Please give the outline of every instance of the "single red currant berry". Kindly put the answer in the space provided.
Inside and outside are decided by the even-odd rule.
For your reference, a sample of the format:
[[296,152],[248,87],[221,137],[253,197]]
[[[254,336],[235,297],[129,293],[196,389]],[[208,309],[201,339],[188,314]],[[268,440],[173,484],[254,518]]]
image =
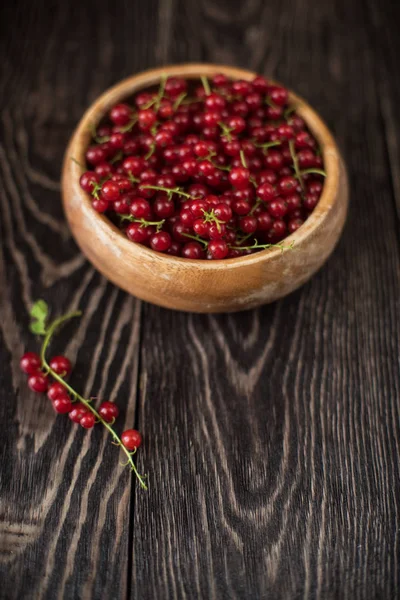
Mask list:
[[99,176],[95,172],[91,171],[86,171],[88,172],[83,173],[80,178],[80,185],[83,190],[89,193],[93,192],[93,187],[97,184],[99,180]]
[[86,429],[89,429],[93,427],[95,423],[95,418],[93,414],[89,412],[88,412],[82,416],[79,421],[80,425]]
[[204,223],[206,222],[201,218],[197,218],[193,223],[193,229],[196,235],[197,235],[203,238],[207,238],[208,236],[208,223]]
[[159,231],[161,232],[156,233],[150,237],[150,245],[153,250],[160,252],[165,252],[170,247],[171,243],[171,237],[169,233],[164,231]]
[[28,384],[30,388],[34,391],[38,393],[42,393],[47,391],[48,387],[48,376],[43,373],[39,372],[31,375],[28,379]]
[[179,216],[181,221],[186,227],[191,228],[193,225],[195,218],[192,212],[188,209],[183,209],[185,210],[182,210]]
[[295,141],[295,147],[299,149],[308,148],[314,148],[315,144],[315,142],[311,135],[306,131],[300,131],[300,132],[296,134]]
[[190,242],[185,244],[182,249],[181,252],[182,257],[189,259],[202,259],[204,256],[204,252],[202,247],[200,243],[193,241],[195,242]]
[[49,365],[52,370],[59,375],[64,376],[70,373],[72,369],[72,365],[70,361],[67,357],[60,355],[62,356],[56,356],[51,359]]
[[165,94],[171,97],[171,98],[175,98],[187,90],[187,84],[184,79],[175,77],[171,77],[167,79],[165,86]]
[[107,157],[106,153],[102,147],[98,146],[92,146],[87,149],[85,156],[88,163],[95,165],[99,164],[105,161]]
[[160,131],[158,132],[157,132],[154,138],[155,143],[158,148],[165,148],[171,145],[173,141],[173,138],[171,134],[167,131]]
[[265,182],[257,188],[256,192],[258,197],[265,202],[268,202],[272,200],[276,195],[276,191],[274,187],[270,183],[266,182]]
[[242,117],[235,115],[237,116],[232,116],[228,121],[228,126],[231,131],[233,134],[237,134],[241,133],[245,130],[246,126],[246,122]]
[[123,432],[121,436],[121,440],[123,444],[129,451],[133,451],[140,447],[142,441],[142,437],[138,430],[130,429]]
[[307,183],[307,191],[311,194],[313,194],[318,196],[322,193],[323,186],[321,182],[317,180],[313,180]]
[[139,223],[130,223],[126,229],[126,234],[129,239],[134,242],[139,243],[144,243],[148,238],[148,230]]
[[275,105],[279,106],[283,106],[287,104],[288,100],[288,91],[284,88],[280,87],[276,87],[271,90],[270,95],[271,100]]
[[160,194],[156,198],[153,205],[154,214],[161,219],[165,219],[173,216],[175,212],[175,206],[173,200],[171,200],[165,195]]
[[110,137],[109,143],[114,149],[119,150],[123,148],[124,146],[125,139],[125,135],[123,133],[119,132],[114,132]]
[[315,161],[316,157],[314,153],[309,149],[306,149],[308,148],[300,150],[297,154],[298,163],[300,167],[300,168],[305,169],[310,168],[315,166]]
[[149,202],[143,198],[137,198],[134,199],[131,203],[130,208],[130,214],[136,218],[142,218],[146,220],[150,219],[152,214],[151,207]]
[[204,103],[207,108],[207,109],[214,110],[220,110],[226,107],[226,101],[224,97],[219,94],[214,93],[210,93],[205,99]]
[[208,250],[209,254],[212,259],[219,260],[224,259],[228,255],[229,249],[227,243],[223,240],[211,240],[208,245]]
[[257,218],[253,216],[247,215],[249,216],[242,217],[239,222],[241,230],[245,233],[253,233],[256,231],[257,227]]
[[100,415],[107,423],[111,423],[117,418],[119,414],[119,409],[113,402],[105,401],[100,405],[98,411]]
[[315,208],[318,203],[319,197],[316,195],[311,193],[307,193],[304,198],[303,203],[304,208],[308,211],[311,212]]
[[250,94],[249,94],[245,97],[245,101],[246,103],[249,107],[250,111],[254,112],[255,111],[262,105],[262,97],[259,93],[255,92]]
[[253,79],[252,84],[253,88],[258,92],[264,94],[269,90],[270,86],[268,82],[264,77],[260,76],[257,76]]
[[287,214],[288,210],[286,202],[282,199],[281,198],[277,198],[269,203],[267,207],[269,212],[272,217],[277,218],[281,218],[285,216]]
[[208,227],[208,237],[212,240],[219,240],[225,237],[226,231],[226,225],[223,223],[210,223]]
[[66,394],[65,388],[62,384],[58,382],[54,382],[49,386],[47,394],[48,398],[53,401],[54,400],[58,397],[63,395]]
[[73,408],[73,406],[70,398],[69,398],[67,394],[64,395],[66,396],[60,396],[55,399],[52,403],[54,409],[57,413],[64,414],[69,413]]
[[285,176],[287,177],[284,177],[278,181],[278,189],[280,193],[284,195],[288,195],[293,193],[296,192],[298,184],[297,180],[293,177],[289,176]]
[[295,134],[293,129],[290,125],[286,124],[281,124],[277,129],[277,133],[280,139],[283,140],[289,140],[294,138]]
[[178,222],[173,225],[172,230],[172,234],[175,241],[183,243],[187,242],[187,239],[186,234],[190,234],[190,229],[182,223]]
[[295,218],[297,219],[291,219],[288,223],[288,231],[291,233],[293,233],[299,229],[304,222],[304,220],[300,218]]
[[238,167],[231,170],[229,174],[229,180],[232,185],[237,189],[244,189],[249,185],[250,173],[248,169],[244,167]]
[[301,198],[299,194],[297,193],[292,193],[294,194],[287,195],[285,198],[286,203],[288,212],[290,214],[301,207]]
[[76,405],[78,406],[73,407],[73,408],[69,414],[69,417],[73,422],[78,423],[80,422],[81,418],[85,415],[89,413],[88,409],[83,405],[81,404]]
[[251,208],[251,206],[248,201],[247,201],[243,199],[235,199],[232,206],[233,212],[237,214],[242,216],[246,215],[250,212]]
[[106,200],[102,198],[95,198],[92,202],[93,209],[97,211],[95,212],[104,213],[109,207],[109,202]]
[[140,110],[138,113],[138,117],[139,127],[143,130],[147,130],[151,128],[154,124],[156,120],[156,114],[153,110],[149,109],[144,109],[146,110]]
[[121,196],[120,198],[113,203],[113,208],[116,213],[121,214],[129,214],[130,210],[130,200],[129,196]]
[[208,204],[209,203],[204,200],[198,199],[200,200],[195,200],[191,203],[190,208],[190,209],[192,213],[195,218],[199,218],[202,217],[207,210],[208,208]]
[[116,105],[111,109],[110,114],[110,118],[112,122],[119,126],[123,126],[127,124],[131,119],[132,110],[128,105],[120,103]]
[[269,213],[267,212],[261,212],[257,217],[257,230],[260,231],[268,231],[271,227],[273,222],[271,217]]
[[181,247],[182,247],[180,243],[173,241],[172,242],[168,250],[167,249],[167,254],[171,255],[172,256],[181,256]]
[[221,221],[225,223],[229,222],[232,217],[232,209],[226,204],[225,204],[220,203],[215,206],[214,211],[215,216]]
[[26,352],[21,358],[20,362],[20,366],[21,370],[30,375],[37,373],[41,367],[41,360],[39,355],[35,353],[31,352]]
[[274,171],[279,171],[283,166],[283,158],[282,153],[276,150],[269,150],[269,151],[265,159],[265,163],[268,168],[273,170]]
[[104,162],[97,165],[96,164],[95,171],[96,175],[101,179],[110,177],[113,173],[113,166],[106,162]]
[[119,198],[120,192],[119,188],[116,182],[112,181],[106,181],[102,186],[101,190],[102,196],[103,198],[109,202],[113,202]]
[[141,174],[144,169],[144,159],[140,157],[136,156],[130,156],[124,160],[122,165],[125,172],[132,175],[132,176],[137,177]]

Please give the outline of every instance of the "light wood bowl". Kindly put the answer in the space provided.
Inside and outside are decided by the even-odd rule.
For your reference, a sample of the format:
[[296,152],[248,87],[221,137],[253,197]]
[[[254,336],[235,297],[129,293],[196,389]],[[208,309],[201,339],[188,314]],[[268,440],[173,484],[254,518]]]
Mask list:
[[85,255],[104,276],[138,298],[169,308],[194,312],[228,312],[249,309],[282,298],[306,282],[325,262],[335,247],[345,222],[348,202],[348,184],[345,168],[333,136],[316,112],[295,94],[290,93],[290,102],[304,119],[321,146],[327,176],[322,195],[316,208],[301,228],[284,240],[287,244],[294,243],[293,249],[282,251],[278,249],[266,250],[247,256],[217,261],[183,259],[159,253],[128,240],[123,233],[106,218],[94,210],[86,193],[80,189],[79,179],[83,169],[72,160],[85,164],[85,151],[91,140],[90,125],[98,123],[113,105],[141,90],[158,83],[162,74],[196,79],[201,75],[211,76],[221,72],[233,79],[251,80],[255,74],[249,71],[226,66],[209,64],[185,64],[164,67],[147,71],[124,80],[101,95],[85,113],[73,134],[65,155],[62,176],[62,193],[65,212],[73,235]]

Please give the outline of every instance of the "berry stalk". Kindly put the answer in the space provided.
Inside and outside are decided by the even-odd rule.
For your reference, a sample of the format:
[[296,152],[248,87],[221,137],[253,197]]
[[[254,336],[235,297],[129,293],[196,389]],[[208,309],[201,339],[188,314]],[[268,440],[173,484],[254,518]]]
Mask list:
[[51,367],[46,358],[46,351],[56,330],[64,323],[74,318],[81,316],[81,311],[74,311],[61,316],[52,321],[45,329],[42,333],[44,333],[44,337],[40,353],[41,365],[46,374],[50,374],[53,378],[67,390],[75,401],[78,400],[93,414],[97,421],[101,423],[110,433],[114,441],[113,443],[121,448],[127,456],[127,463],[134,472],[142,488],[147,490],[147,487],[142,477],[138,472],[133,460],[133,456],[137,450],[131,452],[125,447],[120,438],[113,428],[111,423],[107,423],[92,405],[90,399],[86,399],[77,392],[64,380],[62,376],[54,371]]

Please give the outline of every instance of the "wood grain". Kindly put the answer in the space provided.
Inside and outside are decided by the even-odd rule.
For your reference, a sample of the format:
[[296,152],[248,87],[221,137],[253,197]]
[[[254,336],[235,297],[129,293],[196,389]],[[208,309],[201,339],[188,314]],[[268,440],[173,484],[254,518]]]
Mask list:
[[[365,8],[360,2],[317,5],[299,2],[255,3],[240,18],[223,3],[196,2],[196,26],[207,41],[203,60],[221,60],[258,69],[288,83],[320,109],[336,133],[348,162],[352,185],[350,218],[343,241],[326,267],[304,289],[273,306],[240,315],[203,317],[168,313],[147,305],[144,309],[141,365],[145,371],[139,413],[150,452],[142,460],[152,464],[149,495],[136,494],[135,528],[145,521],[152,529],[135,542],[131,598],[303,598],[398,598],[399,422],[399,259],[385,140],[380,124],[380,105],[372,69],[375,59],[368,42],[370,33],[361,25],[352,26],[353,9],[360,16]],[[171,5],[170,27],[186,39],[178,23],[186,2]],[[171,40],[170,60],[179,60],[179,52]],[[162,414],[156,421],[152,415],[161,403]]]
[[[0,450],[0,597],[6,600],[98,598],[169,599],[325,599],[391,600],[399,597],[399,475],[400,426],[399,335],[400,262],[395,200],[399,198],[397,177],[400,82],[397,67],[397,7],[362,0],[316,3],[309,0],[264,1],[152,0],[145,2],[29,3],[20,0],[2,9],[1,54],[4,74],[0,81],[0,228],[0,420],[2,427]],[[64,147],[84,109],[108,86],[131,73],[161,64],[201,60],[234,64],[274,76],[309,99],[335,132],[350,170],[351,210],[343,239],[323,270],[304,289],[273,305],[238,315],[203,316],[175,313],[137,302],[115,289],[90,268],[70,238],[60,207],[59,178]],[[53,350],[66,351],[77,364],[73,380],[78,388],[116,400],[123,409],[122,421],[141,428],[146,439],[137,466],[149,475],[149,492],[144,494],[118,465],[118,454],[100,430],[85,433],[54,413],[47,403],[28,392],[17,358],[36,343],[27,331],[27,309],[34,298],[44,296],[58,312],[79,305],[86,311],[80,327],[61,331]]]

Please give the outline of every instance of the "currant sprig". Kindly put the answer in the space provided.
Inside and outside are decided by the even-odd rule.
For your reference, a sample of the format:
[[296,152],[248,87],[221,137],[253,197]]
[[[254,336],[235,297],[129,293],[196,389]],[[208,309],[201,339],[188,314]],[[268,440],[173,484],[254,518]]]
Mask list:
[[[142,488],[147,489],[144,476],[140,475],[133,460],[134,455],[141,443],[141,435],[135,430],[127,430],[119,437],[113,426],[118,410],[112,402],[103,402],[98,411],[92,404],[92,398],[85,398],[74,389],[65,379],[72,368],[70,361],[65,357],[61,356],[55,357],[48,361],[46,353],[54,335],[61,326],[72,319],[80,317],[82,313],[78,310],[67,313],[48,322],[49,309],[47,303],[43,300],[39,300],[34,303],[30,313],[32,320],[30,328],[33,333],[43,337],[42,343],[39,355],[31,352],[25,353],[21,360],[21,369],[30,376],[28,382],[32,390],[36,392],[47,392],[56,411],[60,413],[70,413],[71,419],[76,422],[80,422],[83,427],[90,428],[97,422],[102,424],[112,436],[112,443],[117,446],[125,453],[127,460],[124,466],[129,466],[136,476]],[[56,382],[49,385],[49,376]],[[78,405],[74,410],[73,406],[74,402]]]

